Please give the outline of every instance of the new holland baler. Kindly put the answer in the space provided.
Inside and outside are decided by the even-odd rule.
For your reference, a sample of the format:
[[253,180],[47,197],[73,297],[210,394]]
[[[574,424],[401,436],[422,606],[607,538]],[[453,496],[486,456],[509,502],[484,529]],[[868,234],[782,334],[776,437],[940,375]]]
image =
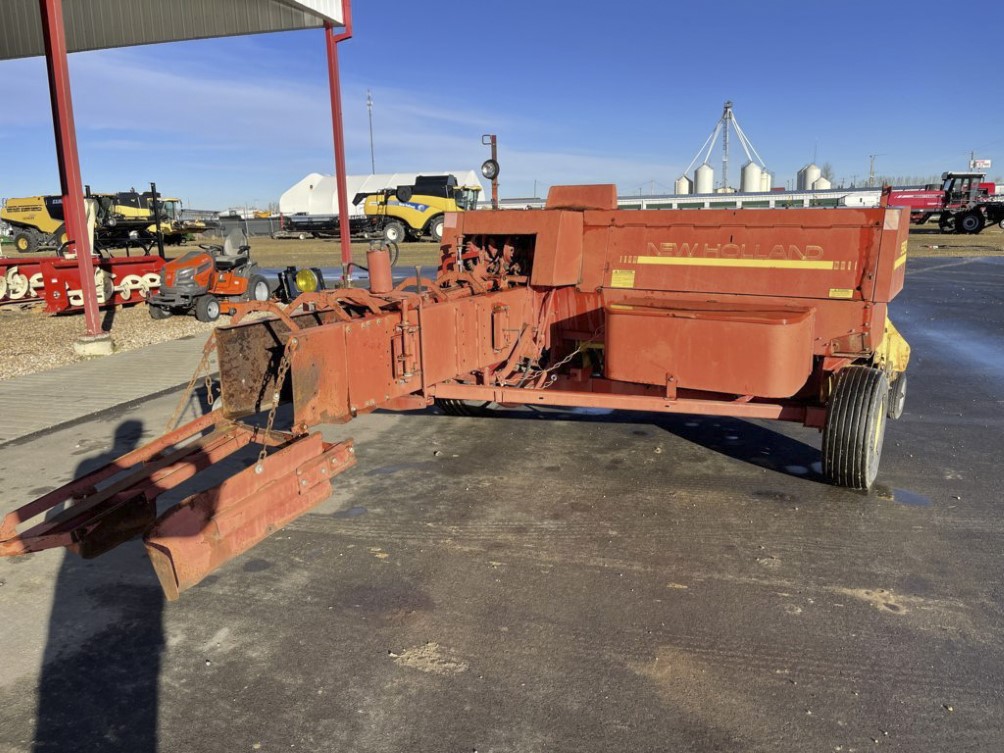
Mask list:
[[[312,426],[344,422],[377,408],[407,410],[438,404],[446,413],[473,414],[486,404],[575,406],[793,421],[822,430],[822,473],[836,485],[867,490],[877,475],[887,417],[897,418],[903,409],[909,348],[888,319],[888,304],[903,286],[909,221],[906,211],[886,208],[658,211],[618,210],[614,185],[552,187],[544,210],[472,212],[448,215],[436,279],[413,277],[394,286],[386,250],[369,253],[370,287],[306,292],[285,309],[272,302],[233,303],[234,323],[213,334],[220,370],[221,407],[90,474],[9,513],[0,526],[0,554],[11,556],[60,546],[92,557],[140,533],[169,599],[328,497],[334,477],[356,462],[351,440],[328,444]],[[246,468],[219,485],[160,511],[157,497],[219,461],[248,446],[256,448]],[[292,426],[283,432],[274,427],[277,405],[292,403]],[[65,502],[73,503],[41,523],[39,518]],[[266,318],[244,319],[250,312],[267,312]]]

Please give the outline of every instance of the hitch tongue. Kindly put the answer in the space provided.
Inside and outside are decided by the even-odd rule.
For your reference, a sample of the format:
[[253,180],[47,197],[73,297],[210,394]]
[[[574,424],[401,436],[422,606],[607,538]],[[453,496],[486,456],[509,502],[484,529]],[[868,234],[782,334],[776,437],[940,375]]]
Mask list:
[[182,592],[198,583],[219,566],[250,549],[268,536],[320,503],[332,493],[331,478],[356,464],[351,440],[335,444],[325,443],[319,432],[289,441],[263,460],[245,469],[216,487],[191,496],[163,513],[144,537],[147,551],[168,600],[176,600]]

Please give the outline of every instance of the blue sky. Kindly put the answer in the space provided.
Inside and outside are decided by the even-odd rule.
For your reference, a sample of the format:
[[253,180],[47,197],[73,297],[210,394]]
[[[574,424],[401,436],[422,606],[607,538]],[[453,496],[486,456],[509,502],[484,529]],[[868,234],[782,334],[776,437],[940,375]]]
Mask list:
[[[836,179],[866,178],[869,154],[878,154],[876,172],[888,175],[924,175],[965,168],[970,150],[995,162],[990,175],[1004,175],[1004,97],[997,73],[981,80],[976,71],[1001,60],[993,48],[1004,24],[1004,5],[982,4],[978,26],[942,24],[943,2],[743,2],[686,3],[634,0],[618,3],[509,0],[503,3],[443,1],[430,4],[355,0],[355,36],[340,46],[349,173],[371,171],[365,90],[372,89],[377,172],[419,171],[480,165],[487,153],[481,133],[499,134],[502,196],[542,195],[550,184],[614,181],[622,194],[668,190],[708,136],[727,98],[734,102],[736,117],[781,185],[814,156],[832,164]],[[266,205],[307,173],[334,171],[322,31],[308,31],[74,54],[70,58],[84,180],[101,192],[157,181],[163,192],[181,196],[189,206],[220,209],[246,204]],[[58,184],[43,61],[34,59],[0,62],[0,197],[57,192]],[[733,184],[744,156],[733,148]]]

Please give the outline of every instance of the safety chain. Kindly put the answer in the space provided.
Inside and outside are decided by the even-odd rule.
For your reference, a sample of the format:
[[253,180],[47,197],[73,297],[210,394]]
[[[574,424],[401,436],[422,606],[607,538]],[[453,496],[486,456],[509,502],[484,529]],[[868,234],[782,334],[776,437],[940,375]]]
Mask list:
[[290,338],[285,348],[277,369],[272,398],[272,405],[268,413],[264,438],[255,469],[257,474],[263,471],[263,464],[266,458],[268,446],[267,441],[272,432],[275,417],[287,371],[290,365],[292,352],[296,344],[295,338]]
[[202,357],[179,401],[173,414],[166,426],[165,434],[174,430],[190,398],[199,374],[206,370],[205,382],[207,390],[207,398],[210,409],[213,402],[213,381],[208,369],[209,360],[216,347],[214,337],[205,345]]
[[534,372],[521,383],[524,383],[532,378],[538,378],[552,373],[551,378],[540,387],[540,389],[546,389],[557,379],[557,375],[552,374],[563,366],[569,363],[575,356],[586,351],[592,345],[596,342],[595,338],[602,332],[604,326],[600,325],[594,332],[589,339],[580,344],[576,349],[560,361],[546,369]]

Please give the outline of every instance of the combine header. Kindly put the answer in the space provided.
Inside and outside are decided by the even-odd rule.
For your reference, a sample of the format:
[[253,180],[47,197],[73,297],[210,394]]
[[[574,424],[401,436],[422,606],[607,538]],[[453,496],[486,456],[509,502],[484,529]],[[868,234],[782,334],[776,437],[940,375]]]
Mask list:
[[[595,407],[792,421],[823,430],[822,473],[837,485],[866,490],[876,478],[887,417],[898,417],[903,407],[909,349],[887,317],[887,306],[904,284],[908,212],[889,208],[686,211],[617,211],[614,185],[552,187],[544,210],[448,213],[437,279],[412,278],[394,286],[386,250],[369,252],[370,289],[343,288],[302,294],[287,309],[269,301],[229,304],[236,321],[213,335],[220,368],[221,408],[7,515],[0,527],[0,555],[15,555],[63,546],[92,557],[141,532],[168,598],[174,598],[219,566],[328,497],[333,478],[355,463],[351,440],[329,445],[311,426],[343,422],[375,409],[423,409],[435,402],[447,413],[469,414],[485,403]],[[215,488],[201,492],[164,511],[157,511],[157,497],[248,445],[258,450],[245,469]],[[292,402],[292,430],[275,431],[276,406]],[[42,523],[38,517],[69,500],[74,504]],[[269,312],[268,318],[241,321],[250,312]],[[255,425],[240,419],[262,413]]]

